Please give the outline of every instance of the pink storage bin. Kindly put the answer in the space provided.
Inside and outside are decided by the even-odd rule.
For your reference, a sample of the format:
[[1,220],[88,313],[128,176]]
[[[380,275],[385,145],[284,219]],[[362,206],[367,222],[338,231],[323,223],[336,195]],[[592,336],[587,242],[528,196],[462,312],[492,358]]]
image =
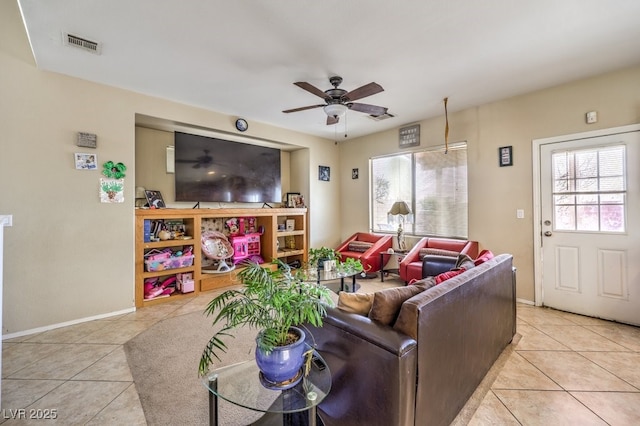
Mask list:
[[188,267],[192,265],[194,259],[194,255],[183,255],[185,256],[174,257],[170,257],[166,259],[145,260],[145,264],[147,272],[154,272],[174,269]]

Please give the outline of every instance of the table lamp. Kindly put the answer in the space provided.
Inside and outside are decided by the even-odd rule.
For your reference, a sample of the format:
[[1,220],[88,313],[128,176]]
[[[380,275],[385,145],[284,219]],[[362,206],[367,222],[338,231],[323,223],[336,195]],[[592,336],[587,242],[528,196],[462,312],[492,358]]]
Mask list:
[[398,216],[399,223],[397,233],[398,246],[399,250],[406,250],[406,246],[404,238],[403,224],[405,220],[409,219],[412,214],[411,209],[407,203],[403,201],[395,201],[388,213],[388,217],[390,222],[393,220],[392,216]]

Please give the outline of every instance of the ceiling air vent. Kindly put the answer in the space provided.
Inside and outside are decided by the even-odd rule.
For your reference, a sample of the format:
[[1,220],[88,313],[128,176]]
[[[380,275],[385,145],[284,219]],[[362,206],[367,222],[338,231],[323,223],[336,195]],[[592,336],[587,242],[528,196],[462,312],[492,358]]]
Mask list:
[[389,113],[384,113],[386,114],[378,115],[379,116],[369,115],[368,117],[373,120],[376,121],[380,121],[395,117],[394,115]]
[[65,33],[63,34],[64,44],[67,45],[77,47],[86,51],[96,54],[101,54],[101,44],[72,34]]

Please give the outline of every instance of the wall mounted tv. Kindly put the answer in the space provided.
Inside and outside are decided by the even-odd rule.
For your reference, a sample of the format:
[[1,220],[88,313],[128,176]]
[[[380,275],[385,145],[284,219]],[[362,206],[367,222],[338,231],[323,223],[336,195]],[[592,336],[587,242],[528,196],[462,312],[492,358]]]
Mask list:
[[281,184],[281,153],[278,149],[189,134],[175,131],[175,189],[176,201],[211,202],[277,203],[282,201]]

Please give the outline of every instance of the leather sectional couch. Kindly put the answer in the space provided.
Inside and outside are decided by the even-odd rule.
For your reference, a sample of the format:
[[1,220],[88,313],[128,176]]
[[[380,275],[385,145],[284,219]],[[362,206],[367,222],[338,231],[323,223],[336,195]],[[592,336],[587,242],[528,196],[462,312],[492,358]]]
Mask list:
[[510,254],[502,254],[468,269],[433,287],[434,278],[428,278],[414,285],[392,289],[398,292],[412,291],[415,295],[400,303],[396,320],[388,326],[370,318],[378,299],[383,300],[376,292],[372,297],[373,303],[369,316],[349,312],[338,307],[329,309],[322,328],[308,327],[312,335],[307,337],[310,344],[314,344],[326,361],[331,371],[333,382],[331,392],[319,406],[319,414],[326,426],[389,425],[410,426],[448,425],[452,422],[498,357],[515,335],[515,274]]
[[419,280],[423,278],[422,271],[422,259],[424,255],[430,254],[456,256],[461,253],[469,256],[474,259],[478,256],[478,241],[473,241],[453,239],[424,237],[417,242],[409,251],[399,264],[399,275],[407,284],[413,280]]

